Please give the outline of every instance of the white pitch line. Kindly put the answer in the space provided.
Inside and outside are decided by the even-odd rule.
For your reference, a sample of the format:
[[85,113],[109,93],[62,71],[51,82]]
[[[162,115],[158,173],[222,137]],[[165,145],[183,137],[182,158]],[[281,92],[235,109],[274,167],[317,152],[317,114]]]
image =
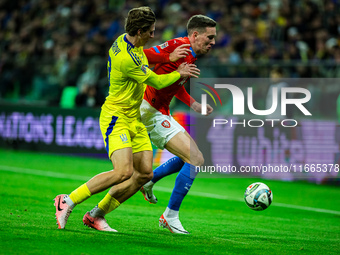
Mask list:
[[[79,175],[67,174],[41,170],[24,168],[14,167],[10,166],[0,165],[0,171],[17,173],[33,175],[47,177],[51,177],[55,178],[72,180],[85,181],[89,180],[93,176],[83,176]],[[310,207],[287,204],[279,203],[274,202],[271,206],[275,206],[279,207],[295,209],[316,212],[332,214],[336,215],[340,215],[340,211],[331,210],[319,208]],[[190,195],[193,196],[218,199],[232,201],[243,202],[243,199],[238,199],[221,195],[209,193],[193,191],[190,191]],[[154,187],[155,190],[170,193],[171,193],[173,189],[159,186]]]
[[18,173],[33,175],[40,176],[57,178],[62,179],[68,179],[82,181],[86,181],[90,179],[91,177],[82,176],[78,175],[68,174],[54,172],[41,170],[33,169],[21,168],[9,166],[6,166],[0,165],[0,171],[4,171]]

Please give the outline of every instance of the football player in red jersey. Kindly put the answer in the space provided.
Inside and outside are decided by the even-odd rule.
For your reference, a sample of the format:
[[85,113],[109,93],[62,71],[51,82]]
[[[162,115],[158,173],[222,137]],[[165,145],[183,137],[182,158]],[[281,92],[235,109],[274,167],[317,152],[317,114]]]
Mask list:
[[[189,190],[196,176],[195,167],[203,164],[204,160],[203,156],[197,145],[192,138],[181,125],[176,122],[170,114],[169,105],[174,96],[182,101],[197,112],[201,112],[201,104],[197,102],[188,94],[183,85],[188,79],[180,79],[168,87],[158,90],[150,86],[147,86],[141,108],[141,118],[148,131],[150,138],[154,145],[161,149],[165,148],[176,156],[154,170],[154,175],[153,179],[142,187],[141,190],[146,200],[152,203],[157,203],[157,199],[154,195],[152,189],[154,184],[165,176],[179,171],[169,203],[165,211],[159,219],[159,225],[169,229],[172,233],[189,234],[183,227],[179,219],[179,208],[185,196]],[[158,74],[165,74],[176,70],[179,65],[183,63],[194,64],[197,59],[197,55],[207,54],[215,43],[216,31],[216,22],[207,16],[201,15],[195,15],[190,18],[187,24],[188,37],[176,38],[168,41],[161,45],[144,50],[150,64],[156,63],[154,72]],[[207,114],[210,114],[213,110],[211,106],[207,104]]]

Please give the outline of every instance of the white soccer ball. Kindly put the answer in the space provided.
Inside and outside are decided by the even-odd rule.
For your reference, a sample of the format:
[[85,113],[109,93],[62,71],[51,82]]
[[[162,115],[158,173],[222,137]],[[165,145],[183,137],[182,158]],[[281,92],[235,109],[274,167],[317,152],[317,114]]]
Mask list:
[[245,192],[244,197],[245,202],[249,208],[253,210],[260,211],[264,210],[269,207],[270,204],[272,203],[273,197],[272,191],[270,189],[266,184],[260,182],[256,182],[248,186]]

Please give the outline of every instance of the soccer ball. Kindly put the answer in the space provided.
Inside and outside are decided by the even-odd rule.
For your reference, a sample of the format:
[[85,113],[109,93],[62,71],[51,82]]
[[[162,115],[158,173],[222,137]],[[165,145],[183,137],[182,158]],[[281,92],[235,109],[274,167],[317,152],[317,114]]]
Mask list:
[[248,186],[245,192],[244,197],[245,202],[247,206],[253,210],[260,211],[264,210],[269,207],[269,206],[272,202],[273,198],[273,196],[272,192],[266,184],[260,182],[256,182]]

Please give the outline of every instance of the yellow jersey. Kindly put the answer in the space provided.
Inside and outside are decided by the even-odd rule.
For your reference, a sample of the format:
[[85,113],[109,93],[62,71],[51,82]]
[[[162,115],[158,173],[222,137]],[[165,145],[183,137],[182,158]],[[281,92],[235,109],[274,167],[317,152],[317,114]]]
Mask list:
[[146,86],[144,82],[151,74],[152,71],[148,68],[148,61],[143,51],[143,47],[136,47],[128,41],[125,33],[116,39],[109,51],[108,63],[107,64],[109,87],[109,93],[102,108],[109,112],[113,115],[118,117],[136,118],[140,117],[140,111],[139,109],[142,102],[143,96]]

